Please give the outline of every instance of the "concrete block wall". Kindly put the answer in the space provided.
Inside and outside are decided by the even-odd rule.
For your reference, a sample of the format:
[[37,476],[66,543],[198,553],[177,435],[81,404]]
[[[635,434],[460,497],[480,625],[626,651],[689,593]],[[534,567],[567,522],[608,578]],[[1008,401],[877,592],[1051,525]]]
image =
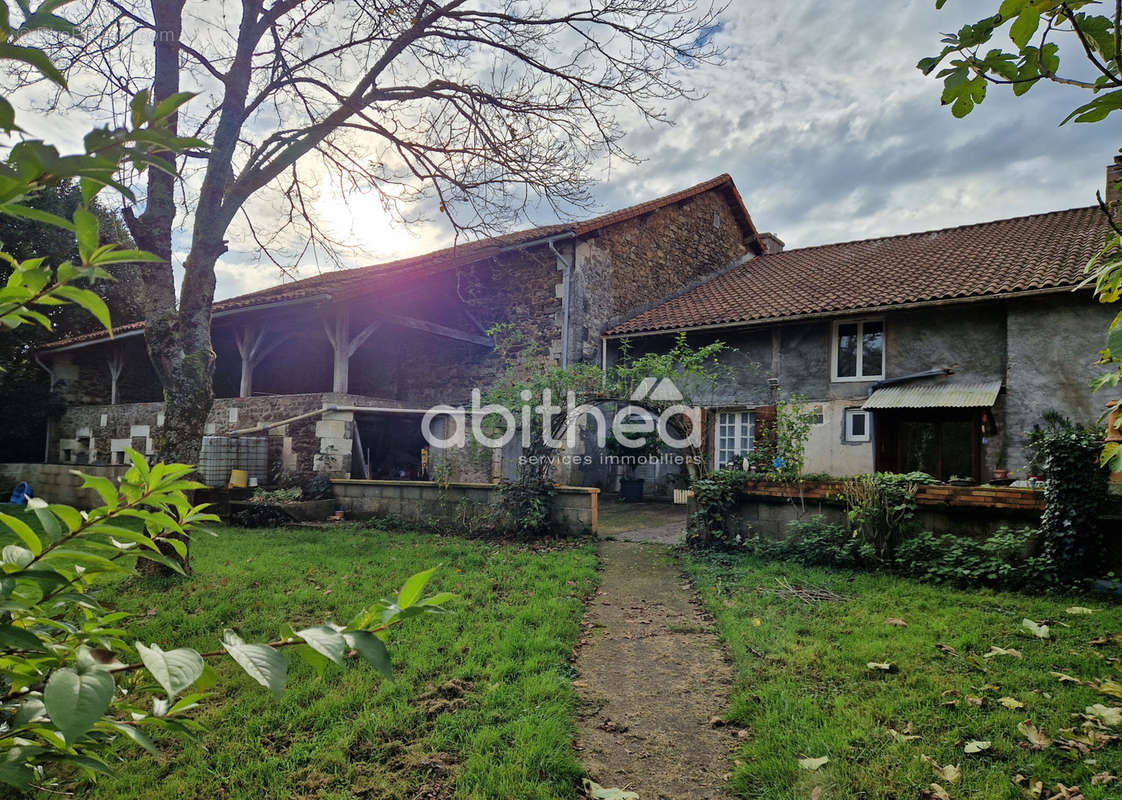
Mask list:
[[[7,502],[14,487],[22,480],[31,484],[35,496],[52,503],[69,505],[88,510],[102,504],[100,497],[94,491],[81,489],[81,479],[70,472],[75,467],[53,464],[0,464],[0,502]],[[127,471],[127,467],[84,465],[79,468],[87,474],[110,479],[115,483]]]
[[[393,515],[411,521],[419,521],[451,515],[459,504],[464,500],[482,505],[495,505],[498,501],[498,488],[496,484],[478,483],[462,483],[440,484],[429,482],[338,479],[332,481],[338,503],[349,516],[362,517]],[[599,490],[594,488],[559,486],[553,499],[552,516],[556,526],[575,532],[585,531],[596,532],[598,525],[598,504]]]

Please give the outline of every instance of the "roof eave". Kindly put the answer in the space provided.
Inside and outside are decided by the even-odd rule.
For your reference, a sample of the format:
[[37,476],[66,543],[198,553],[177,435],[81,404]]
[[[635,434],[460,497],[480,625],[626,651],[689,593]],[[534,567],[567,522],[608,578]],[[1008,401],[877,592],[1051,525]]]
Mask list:
[[944,298],[886,305],[860,307],[772,317],[750,320],[732,321],[698,325],[644,329],[617,333],[607,332],[601,336],[605,339],[620,339],[724,329],[739,329],[819,319],[826,319],[874,314],[920,307],[934,307],[1056,294],[1069,293],[1091,288],[1080,284],[1066,284],[1060,286],[992,294]]

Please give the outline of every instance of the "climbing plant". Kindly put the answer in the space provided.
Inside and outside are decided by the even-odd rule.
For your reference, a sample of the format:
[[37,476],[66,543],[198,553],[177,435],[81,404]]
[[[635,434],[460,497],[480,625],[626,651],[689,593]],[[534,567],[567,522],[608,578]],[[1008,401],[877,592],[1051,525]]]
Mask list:
[[1107,496],[1108,474],[1098,461],[1103,439],[1103,429],[1097,426],[1077,424],[1057,413],[1051,412],[1045,416],[1044,424],[1035,426],[1027,440],[1035,462],[1042,467],[1045,479],[1044,493],[1046,506],[1041,521],[1041,554],[1053,561],[1059,574],[1066,579],[1076,579],[1092,575],[1096,569],[1103,544],[1098,519]]

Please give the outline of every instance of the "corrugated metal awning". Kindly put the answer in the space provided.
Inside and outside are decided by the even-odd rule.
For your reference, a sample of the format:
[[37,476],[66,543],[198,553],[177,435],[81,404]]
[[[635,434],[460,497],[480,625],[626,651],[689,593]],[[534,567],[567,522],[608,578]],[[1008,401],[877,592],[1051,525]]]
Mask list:
[[1002,387],[1002,380],[948,383],[941,384],[919,383],[892,386],[876,389],[862,406],[864,410],[917,408],[963,408],[976,407],[989,408],[993,406]]

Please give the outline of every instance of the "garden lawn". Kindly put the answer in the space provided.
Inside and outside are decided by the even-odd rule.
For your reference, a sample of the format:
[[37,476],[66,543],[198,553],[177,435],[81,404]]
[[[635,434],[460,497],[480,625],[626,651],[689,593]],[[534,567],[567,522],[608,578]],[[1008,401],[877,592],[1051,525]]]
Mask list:
[[[134,579],[105,600],[137,615],[128,632],[143,641],[208,650],[218,647],[223,627],[236,628],[248,642],[275,638],[284,621],[298,628],[331,620],[344,622],[359,609],[395,591],[410,574],[441,564],[428,590],[456,592],[452,616],[429,616],[405,622],[388,639],[396,675],[391,682],[360,660],[344,670],[331,665],[321,681],[297,656],[291,659],[287,692],[279,702],[227,659],[218,660],[220,685],[195,715],[208,729],[195,743],[171,737],[159,741],[163,757],[157,761],[136,747],[121,750],[126,759],[118,777],[102,780],[91,796],[102,798],[413,798],[426,782],[433,798],[464,798],[573,798],[582,772],[572,747],[575,700],[569,656],[578,637],[583,598],[595,583],[595,554],[585,545],[544,551],[409,533],[340,529],[220,530],[217,539],[198,534],[192,546],[193,578],[172,580]],[[471,682],[463,697],[454,689],[433,701],[423,695],[453,679]]]
[[[883,575],[806,568],[789,563],[764,563],[741,556],[693,556],[687,564],[733,655],[740,675],[727,717],[746,732],[730,784],[738,797],[779,799],[922,798],[935,781],[954,799],[984,800],[1025,796],[1011,784],[1017,774],[1040,780],[1049,791],[1058,783],[1079,786],[1087,799],[1122,797],[1122,783],[1091,785],[1096,773],[1122,774],[1122,741],[1086,754],[1064,750],[1056,742],[1063,729],[1081,726],[1088,705],[1122,706],[1122,699],[1051,675],[1058,672],[1081,680],[1110,679],[1122,682],[1122,644],[1090,645],[1092,639],[1122,631],[1122,608],[1088,598],[1038,597],[982,591],[956,591]],[[811,605],[796,597],[779,593],[777,581],[832,590],[848,599]],[[1018,724],[1030,719],[1054,741],[1042,750],[1030,750]],[[962,769],[956,782],[941,778],[927,758]],[[1050,624],[1050,638],[1040,639],[1021,623],[1026,619]],[[815,771],[799,767],[802,757],[830,759]],[[989,740],[989,749],[966,755],[966,743]],[[1016,650],[1022,655],[985,656],[992,646]],[[1067,613],[1073,605],[1091,608],[1090,616]],[[1008,697],[1025,707],[1009,709],[998,701]],[[892,664],[890,672],[866,666],[871,662]],[[886,623],[887,619],[904,620],[906,627]]]

